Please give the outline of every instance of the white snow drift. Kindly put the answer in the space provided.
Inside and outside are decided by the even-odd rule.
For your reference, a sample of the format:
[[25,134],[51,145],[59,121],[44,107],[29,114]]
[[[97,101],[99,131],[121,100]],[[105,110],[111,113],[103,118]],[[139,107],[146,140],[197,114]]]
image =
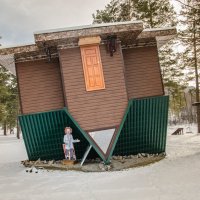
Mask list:
[[23,140],[18,140],[13,136],[6,136],[0,135],[0,200],[57,200],[61,199],[86,200],[119,200],[117,199],[129,200],[196,200],[200,199],[199,184],[200,186],[200,136],[195,133],[197,129],[193,128],[193,134],[188,134],[173,136],[171,134],[176,127],[170,127],[168,130],[169,133],[167,143],[167,158],[157,163],[148,166],[117,172],[87,173],[68,171],[46,171],[41,170],[37,173],[26,173],[26,169],[20,164],[20,160],[25,160],[27,157],[24,145]]

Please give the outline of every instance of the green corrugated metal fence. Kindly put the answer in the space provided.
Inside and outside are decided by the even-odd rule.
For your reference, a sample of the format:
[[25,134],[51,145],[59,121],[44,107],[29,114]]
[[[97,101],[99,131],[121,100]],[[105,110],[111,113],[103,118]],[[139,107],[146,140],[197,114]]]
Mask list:
[[19,116],[20,125],[22,130],[24,140],[29,160],[36,160],[39,158],[43,160],[50,160],[52,159],[59,160],[64,158],[62,146],[64,134],[64,127],[69,126],[73,128],[73,137],[81,140],[81,143],[75,143],[75,147],[77,159],[82,159],[86,149],[89,144],[93,146],[89,156],[91,158],[101,157],[104,162],[108,163],[112,155],[127,155],[145,152],[150,153],[157,153],[165,151],[167,126],[168,110],[168,96],[162,96],[160,97],[155,97],[140,99],[136,99],[130,100],[121,124],[117,132],[116,137],[111,141],[114,141],[110,152],[107,157],[104,156],[99,148],[87,133],[83,131],[67,110],[66,108],[60,110],[24,115]]
[[157,153],[165,151],[166,141],[167,126],[168,114],[168,103],[169,99],[168,96],[162,96],[158,97],[154,97],[141,99],[136,99],[130,100],[125,114],[119,129],[114,143],[111,150],[108,160],[108,162],[112,155],[127,155],[141,153]]
[[[61,109],[63,110],[58,110],[54,111],[38,113],[34,114],[23,115],[19,116],[19,119],[21,127],[26,148],[29,160],[36,160],[39,158],[43,160],[53,160],[51,159],[59,160],[64,158],[63,149],[62,147],[64,134],[64,127],[69,126],[73,129],[73,137],[81,140],[81,143],[74,143],[75,146],[77,159],[81,159],[86,149],[89,144],[88,140],[85,138],[79,127],[75,124],[76,122],[68,115],[66,109]],[[98,156],[93,149],[90,154],[90,157],[96,157]]]

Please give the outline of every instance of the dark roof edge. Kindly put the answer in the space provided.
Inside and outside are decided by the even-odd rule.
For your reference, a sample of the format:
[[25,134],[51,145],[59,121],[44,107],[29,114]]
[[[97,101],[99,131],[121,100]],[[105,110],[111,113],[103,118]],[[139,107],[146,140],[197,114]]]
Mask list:
[[143,26],[143,22],[140,20],[136,20],[134,21],[118,22],[105,23],[97,24],[85,25],[81,26],[67,27],[63,28],[53,29],[38,31],[34,32],[34,35],[42,34],[55,33],[59,32],[74,31],[78,30],[94,28],[98,28],[112,26],[122,25],[133,24],[142,24]]
[[23,52],[30,52],[37,51],[39,50],[36,44],[26,44],[28,45],[18,46],[20,45],[16,46],[3,48],[0,48],[0,55],[4,55],[15,54]]

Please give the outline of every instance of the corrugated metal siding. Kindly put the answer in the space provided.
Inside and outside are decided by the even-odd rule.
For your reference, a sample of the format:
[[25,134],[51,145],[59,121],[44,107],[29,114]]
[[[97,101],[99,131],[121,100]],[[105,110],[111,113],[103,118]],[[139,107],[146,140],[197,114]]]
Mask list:
[[125,73],[126,77],[127,89],[129,99],[135,98],[139,98],[151,96],[158,96],[163,95],[163,87],[162,83],[159,63],[157,49],[156,47],[142,47],[140,48],[136,48],[123,50],[124,59],[125,67]]
[[112,154],[115,155],[127,155],[141,153],[159,153],[165,151],[166,143],[167,126],[168,114],[168,106],[169,100],[168,96],[161,96],[159,97],[155,97],[140,99],[134,99],[129,101],[129,105],[121,125],[120,126],[118,133],[110,154],[109,159]]
[[75,119],[84,130],[90,130],[97,129],[119,125],[124,113],[128,102],[127,97],[124,75],[123,60],[119,48],[112,58],[109,54],[108,52],[107,54],[105,45],[101,45],[100,48],[101,57],[103,68],[106,89],[96,91],[86,92],[84,77],[82,63],[81,59],[80,48],[67,49],[60,50],[60,60],[66,97],[67,101],[67,106],[69,111]]
[[[77,159],[81,159],[82,158],[89,143],[73,119],[69,115],[65,110],[55,110],[57,111],[52,111],[32,114],[19,116],[20,125],[21,127],[24,140],[29,160],[35,160],[39,159],[46,160],[59,160],[64,159],[63,146],[62,148],[64,133],[64,127],[69,126],[73,129],[73,138],[76,139],[76,138],[80,139],[80,143],[75,143],[74,145],[76,153]],[[92,149],[89,155],[90,158],[94,158],[98,157],[97,153]]]
[[54,109],[58,109],[64,107],[64,103],[60,71],[59,64],[58,60],[50,63],[45,60],[40,61],[26,62],[16,64],[18,79],[20,93],[20,97],[22,106],[22,112],[23,114],[39,112],[46,111]]
[[108,157],[103,155],[99,150],[88,134],[83,131],[79,125],[73,118],[69,112],[65,109],[19,116],[19,119],[28,156],[30,160],[35,160],[39,159],[46,160],[53,160],[51,159],[59,160],[64,158],[64,155],[62,147],[64,132],[64,127],[69,126],[73,128],[73,137],[80,139],[81,142],[75,144],[76,155],[78,160],[82,158],[86,149],[90,143],[93,147],[88,158],[95,158],[99,155],[104,161],[108,163],[112,155],[129,155],[143,152],[152,153],[165,152],[166,140],[168,105],[168,97],[163,96],[161,97],[155,97],[143,99],[130,100],[121,124],[117,133],[113,139]]

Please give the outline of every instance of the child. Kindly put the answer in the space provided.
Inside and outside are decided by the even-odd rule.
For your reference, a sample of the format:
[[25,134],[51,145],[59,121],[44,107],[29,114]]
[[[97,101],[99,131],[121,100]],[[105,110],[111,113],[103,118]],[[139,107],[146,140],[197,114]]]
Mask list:
[[65,158],[71,160],[73,159],[76,160],[75,152],[73,143],[79,142],[81,141],[77,139],[75,140],[74,140],[72,135],[72,131],[71,127],[65,127],[64,133],[65,131],[65,133],[63,141],[64,143],[64,148]]

